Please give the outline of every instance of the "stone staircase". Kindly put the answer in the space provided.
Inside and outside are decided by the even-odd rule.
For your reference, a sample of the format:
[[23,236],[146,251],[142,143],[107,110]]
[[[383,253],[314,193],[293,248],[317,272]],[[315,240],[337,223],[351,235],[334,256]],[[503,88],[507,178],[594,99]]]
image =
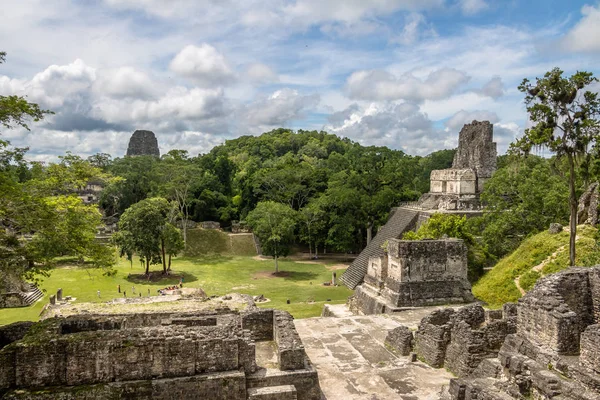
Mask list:
[[341,281],[350,289],[355,289],[363,280],[368,268],[368,261],[370,257],[376,256],[385,254],[382,246],[387,239],[397,239],[401,237],[403,233],[415,228],[420,211],[418,210],[403,208],[397,208],[388,221],[379,231],[369,244],[352,263],[346,271],[341,277]]
[[28,291],[19,293],[19,295],[22,299],[24,306],[28,306],[34,303],[43,297],[43,294],[40,289],[36,286],[32,284],[27,284],[29,285],[29,289]]

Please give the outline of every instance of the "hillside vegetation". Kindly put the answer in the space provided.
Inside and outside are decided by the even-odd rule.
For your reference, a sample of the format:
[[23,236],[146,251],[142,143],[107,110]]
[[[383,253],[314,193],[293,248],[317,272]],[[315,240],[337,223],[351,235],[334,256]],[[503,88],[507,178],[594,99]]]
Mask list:
[[225,256],[253,256],[257,254],[252,234],[231,234],[215,229],[203,229],[200,228],[187,231],[188,239],[187,247],[183,254],[186,257],[196,257],[206,255],[217,254]]
[[[569,234],[567,230],[557,234],[551,234],[545,231],[525,239],[516,250],[502,259],[473,286],[473,293],[477,298],[486,302],[492,307],[500,307],[504,303],[517,301],[523,293],[531,289],[540,277],[566,269],[569,263],[569,255],[568,250]],[[576,266],[591,266],[600,263],[600,249],[596,240],[598,233],[598,229],[588,226],[579,226],[577,232],[577,251]]]

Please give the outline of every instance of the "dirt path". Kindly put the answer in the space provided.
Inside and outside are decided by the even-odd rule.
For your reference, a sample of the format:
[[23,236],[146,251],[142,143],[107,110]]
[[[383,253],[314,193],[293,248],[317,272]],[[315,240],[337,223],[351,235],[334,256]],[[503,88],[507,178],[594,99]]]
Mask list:
[[[540,263],[532,268],[531,270],[541,273],[542,270],[546,265],[555,260],[559,253],[561,253],[567,249],[569,245],[563,245],[554,252]],[[522,296],[526,294],[526,292],[520,285],[520,281],[521,275],[515,278],[514,282],[517,288],[520,292]],[[575,237],[576,243],[579,239],[579,235]]]

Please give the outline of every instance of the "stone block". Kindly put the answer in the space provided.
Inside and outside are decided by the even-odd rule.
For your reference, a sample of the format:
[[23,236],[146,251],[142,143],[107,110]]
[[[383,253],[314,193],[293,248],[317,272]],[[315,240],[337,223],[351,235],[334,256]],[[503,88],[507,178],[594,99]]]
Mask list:
[[269,340],[273,340],[274,322],[273,309],[261,309],[257,310],[252,310],[241,313],[242,329],[250,330],[252,339],[258,341]]
[[395,353],[399,354],[403,356],[408,356],[412,352],[413,346],[413,334],[408,327],[404,326],[400,326],[392,330],[388,331],[387,335],[385,339],[385,345]]
[[280,385],[280,386],[257,388],[253,388],[248,390],[248,400],[297,400],[297,393],[296,388],[292,385]]
[[581,351],[580,362],[583,366],[592,370],[599,374],[600,374],[600,325],[598,324],[587,326],[585,331],[581,335]]
[[415,351],[422,360],[433,367],[438,368],[443,367],[446,354],[446,349],[450,341],[451,318],[454,313],[452,309],[437,310],[422,320],[415,335]]

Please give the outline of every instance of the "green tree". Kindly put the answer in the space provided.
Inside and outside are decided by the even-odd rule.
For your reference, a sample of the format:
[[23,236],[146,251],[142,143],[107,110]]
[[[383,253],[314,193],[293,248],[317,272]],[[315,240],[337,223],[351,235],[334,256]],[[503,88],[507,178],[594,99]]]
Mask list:
[[246,221],[260,241],[264,254],[273,256],[275,263],[275,273],[279,272],[278,263],[278,258],[289,254],[290,248],[289,246],[293,243],[297,217],[297,212],[288,206],[283,204],[271,201],[259,202],[255,209],[248,214]]
[[531,155],[526,157],[511,155],[503,159],[504,166],[498,169],[487,182],[481,196],[481,200],[486,205],[484,214],[482,218],[482,235],[483,241],[490,252],[499,258],[516,249],[521,241],[527,237],[548,228],[549,224],[555,222],[566,224],[569,216],[568,189],[568,184],[561,174],[561,170],[556,167],[554,160]]
[[[28,102],[24,97],[14,95],[8,96],[0,95],[0,124],[6,128],[9,129],[19,126],[29,130],[27,123],[28,119],[38,122],[47,114],[52,114],[52,112],[47,110],[42,110],[37,104]],[[5,62],[6,52],[0,52],[0,64]]]
[[543,78],[536,78],[535,84],[531,83],[528,79],[524,79],[518,89],[525,94],[525,103],[533,126],[525,130],[525,134],[511,145],[511,149],[528,154],[533,147],[546,147],[556,154],[557,158],[567,157],[569,168],[570,241],[570,266],[575,264],[575,255],[577,220],[576,171],[576,162],[578,157],[585,157],[591,146],[596,146],[600,132],[600,125],[597,119],[600,114],[600,102],[597,94],[585,89],[596,80],[590,72],[578,72],[568,78],[563,76],[563,71],[555,68],[545,74]]
[[164,250],[168,257],[167,271],[171,271],[171,266],[172,256],[177,256],[180,252],[184,250],[185,244],[180,230],[173,225],[169,223],[167,223],[164,228],[162,234],[162,242],[164,245]]
[[145,274],[148,275],[150,270],[150,263],[156,263],[162,259],[163,267],[163,272],[166,272],[164,239],[163,235],[169,211],[169,204],[165,199],[159,198],[149,198],[134,204],[124,212],[119,221],[119,232],[114,237],[115,244],[120,248],[122,254],[126,254],[130,257],[135,252],[145,263]]

